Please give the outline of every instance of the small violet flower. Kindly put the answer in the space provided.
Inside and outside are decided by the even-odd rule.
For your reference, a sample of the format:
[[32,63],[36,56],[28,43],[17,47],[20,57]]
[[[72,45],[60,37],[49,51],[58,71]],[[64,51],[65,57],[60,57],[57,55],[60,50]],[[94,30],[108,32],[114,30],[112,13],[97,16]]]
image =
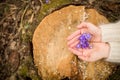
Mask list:
[[81,48],[85,49],[88,48],[92,48],[89,43],[89,42],[91,38],[92,37],[90,33],[83,33],[79,38],[80,42],[76,45],[77,48]]
[[46,3],[49,3],[50,0],[45,0]]

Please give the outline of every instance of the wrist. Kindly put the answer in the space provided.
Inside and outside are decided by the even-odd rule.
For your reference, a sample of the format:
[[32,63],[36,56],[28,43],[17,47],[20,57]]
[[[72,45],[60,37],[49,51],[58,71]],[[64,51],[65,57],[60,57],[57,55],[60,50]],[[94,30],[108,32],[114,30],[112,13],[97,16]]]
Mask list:
[[99,27],[99,34],[100,42],[102,42],[102,31]]
[[104,50],[105,48],[105,52],[104,55],[105,53],[104,58],[108,58],[109,56],[110,50],[110,46],[107,42],[105,45],[105,46]]

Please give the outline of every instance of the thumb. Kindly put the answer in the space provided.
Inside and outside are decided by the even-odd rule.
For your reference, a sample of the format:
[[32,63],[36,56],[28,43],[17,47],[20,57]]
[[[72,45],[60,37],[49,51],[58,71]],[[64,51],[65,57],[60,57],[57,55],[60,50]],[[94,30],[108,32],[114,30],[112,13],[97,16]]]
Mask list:
[[78,28],[83,28],[87,27],[87,22],[82,22],[81,24],[76,27]]

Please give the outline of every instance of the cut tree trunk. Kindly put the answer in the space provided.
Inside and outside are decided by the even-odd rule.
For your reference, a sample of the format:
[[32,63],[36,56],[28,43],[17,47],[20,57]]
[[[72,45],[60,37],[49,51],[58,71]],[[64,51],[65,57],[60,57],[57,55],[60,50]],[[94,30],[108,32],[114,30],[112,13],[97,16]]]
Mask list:
[[114,65],[107,62],[101,60],[96,62],[90,63],[80,60],[68,50],[67,46],[67,42],[66,38],[76,30],[77,30],[76,26],[80,24],[83,21],[88,21],[98,26],[102,24],[104,24],[108,23],[108,20],[103,16],[99,14],[96,10],[92,9],[85,9],[85,7],[83,6],[75,6],[69,5],[71,6],[65,7],[50,14],[44,18],[36,29],[34,33],[33,40],[33,45],[34,61],[37,68],[38,68],[38,72],[40,76],[41,76],[43,80],[59,80],[67,78],[74,80],[103,80],[107,78],[111,73],[113,69]]

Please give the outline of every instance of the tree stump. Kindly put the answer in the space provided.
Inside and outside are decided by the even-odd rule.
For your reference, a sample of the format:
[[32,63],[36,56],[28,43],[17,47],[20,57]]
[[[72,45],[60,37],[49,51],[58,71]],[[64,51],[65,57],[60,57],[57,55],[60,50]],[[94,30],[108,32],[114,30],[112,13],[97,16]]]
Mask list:
[[33,50],[34,60],[35,64],[38,69],[38,72],[40,76],[41,76],[43,80],[59,80],[67,78],[73,80],[103,80],[107,78],[110,74],[111,73],[114,66],[113,64],[106,62],[105,62],[101,60],[96,62],[90,63],[80,60],[68,50],[67,46],[67,42],[66,38],[76,30],[77,30],[77,28],[76,26],[80,24],[83,21],[88,21],[98,26],[102,24],[108,23],[108,20],[103,16],[99,14],[96,10],[92,9],[85,9],[85,7],[83,6],[75,6],[71,5],[67,7],[65,7],[50,14],[43,19],[36,29],[34,33],[33,40]]

